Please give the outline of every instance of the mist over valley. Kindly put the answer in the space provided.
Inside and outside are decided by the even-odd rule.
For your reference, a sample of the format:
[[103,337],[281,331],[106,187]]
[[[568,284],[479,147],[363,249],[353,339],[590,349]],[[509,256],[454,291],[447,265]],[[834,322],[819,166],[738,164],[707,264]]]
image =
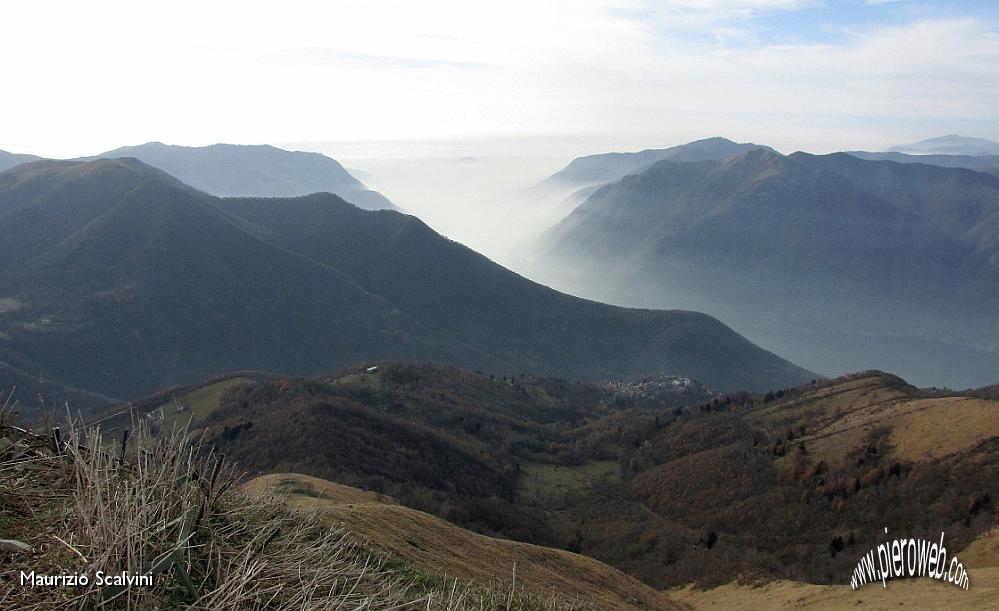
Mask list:
[[621,0],[397,3],[384,0],[94,3],[55,1],[5,5],[0,32],[6,90],[0,103],[0,609],[61,610],[654,611],[895,608],[992,609],[999,597],[999,5],[981,1]]

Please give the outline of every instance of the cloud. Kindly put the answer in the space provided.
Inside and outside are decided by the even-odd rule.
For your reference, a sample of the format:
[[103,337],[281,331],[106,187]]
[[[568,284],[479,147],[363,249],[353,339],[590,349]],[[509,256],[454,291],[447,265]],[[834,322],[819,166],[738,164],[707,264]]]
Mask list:
[[81,154],[150,139],[186,143],[393,139],[539,133],[661,134],[671,130],[712,134],[727,129],[764,136],[811,122],[851,121],[859,133],[873,117],[885,128],[926,116],[974,123],[987,131],[999,116],[999,44],[995,22],[982,17],[926,19],[903,23],[835,26],[835,11],[825,13],[835,27],[824,41],[777,45],[761,34],[759,22],[821,7],[817,3],[792,0],[611,1],[591,0],[544,2],[521,0],[489,4],[447,0],[413,3],[349,0],[333,3],[290,0],[283,2],[176,2],[14,3],[0,23],[0,57],[5,57],[5,81],[18,87],[0,99],[0,147],[52,154]]
[[427,69],[444,67],[458,69],[480,69],[486,67],[481,63],[441,58],[422,58],[402,56],[393,56],[370,53],[364,53],[329,47],[295,47],[265,53],[260,56],[261,61],[272,62],[294,66],[309,66],[320,67],[330,65],[353,65],[372,69],[389,68],[416,69]]

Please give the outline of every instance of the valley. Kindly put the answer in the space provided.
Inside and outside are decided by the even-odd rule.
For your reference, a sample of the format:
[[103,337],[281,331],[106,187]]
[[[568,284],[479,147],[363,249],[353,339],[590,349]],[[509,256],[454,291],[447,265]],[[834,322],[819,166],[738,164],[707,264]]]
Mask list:
[[[799,152],[786,156],[764,147],[738,152],[737,144],[719,139],[712,141],[731,155],[722,159],[684,162],[666,158],[604,183],[539,240],[540,261],[534,266],[537,276],[565,290],[628,306],[689,308],[717,316],[748,336],[815,370],[831,376],[863,368],[889,367],[921,385],[966,388],[989,383],[997,366],[997,322],[992,304],[998,284],[994,239],[999,211],[999,185],[986,157],[921,156],[854,154],[811,155]],[[696,154],[701,141],[681,146]]]
[[293,198],[215,198],[133,158],[84,162],[42,161],[25,164],[0,174],[0,221],[9,233],[0,244],[0,296],[20,306],[0,312],[0,362],[4,389],[42,374],[56,392],[40,407],[36,396],[18,394],[24,409],[62,411],[61,398],[72,397],[81,411],[106,404],[100,396],[124,401],[163,387],[244,369],[311,375],[369,358],[427,359],[494,371],[529,371],[590,380],[641,374],[687,375],[723,389],[761,389],[808,380],[815,375],[749,342],[717,320],[696,312],[625,309],[576,298],[533,282],[432,231],[417,218],[389,210],[364,211],[329,193]]
[[[3,418],[57,421],[59,406],[128,446],[129,431],[160,439],[201,439],[203,451],[239,466],[239,493],[343,528],[365,552],[411,583],[400,596],[435,596],[451,587],[469,607],[510,594],[525,608],[684,608],[853,605],[856,593],[839,584],[885,528],[927,537],[942,528],[955,548],[972,550],[979,601],[993,593],[995,482],[999,480],[997,408],[991,385],[965,391],[916,386],[877,369],[828,379],[764,350],[700,310],[714,311],[761,336],[747,321],[782,321],[766,343],[828,368],[830,363],[795,351],[793,342],[840,351],[841,365],[922,361],[928,371],[950,375],[943,359],[952,358],[969,383],[994,380],[988,360],[909,348],[906,361],[871,325],[906,342],[913,323],[951,340],[971,334],[987,354],[990,338],[991,242],[994,178],[950,157],[939,166],[847,156],[783,155],[768,147],[715,138],[663,150],[588,159],[534,191],[553,193],[578,181],[606,180],[573,192],[583,201],[547,234],[554,256],[589,257],[574,279],[597,276],[609,302],[622,290],[636,306],[657,302],[659,291],[690,290],[674,310],[628,309],[577,298],[530,281],[394,209],[364,210],[329,192],[290,197],[216,197],[134,158],[27,162],[0,174],[0,218],[12,232],[0,247],[0,386],[8,388]],[[254,155],[297,155],[273,149],[191,149],[145,145],[132,150],[165,167],[191,155],[221,154],[232,171],[244,172]],[[848,262],[838,238],[807,235],[802,226],[849,234],[861,217],[895,232],[895,243],[853,234]],[[799,237],[781,242],[732,240],[748,224]],[[953,602],[952,593],[907,584],[895,597]],[[931,263],[910,246],[915,235],[922,247],[948,251],[952,258]],[[853,331],[878,347],[864,360],[847,340]],[[684,224],[722,244],[725,252],[685,238]],[[905,311],[919,294],[921,310],[889,323],[886,312]],[[890,271],[848,268],[869,260],[887,261]],[[900,201],[889,192],[904,182],[909,189]],[[346,174],[333,160],[307,159]],[[664,253],[687,258],[684,265],[663,261]],[[855,208],[836,226],[846,204]]]
[[0,22],[4,90],[0,104],[0,611],[660,611],[890,608],[999,610],[999,3],[977,0],[650,0],[238,2],[87,2],[8,2]]
[[277,496],[291,504],[316,510],[329,519],[343,524],[366,543],[405,561],[430,576],[447,576],[476,584],[510,584],[515,578],[524,590],[541,597],[557,592],[561,602],[571,607],[613,609],[680,609],[669,597],[608,566],[578,554],[474,534],[431,515],[399,505],[391,497],[378,496],[310,477],[292,474],[273,474],[255,478],[244,485],[252,494]]
[[[650,404],[606,386],[571,383],[533,376],[503,379],[447,367],[399,363],[379,363],[312,380],[246,376],[168,395],[161,394],[133,405],[134,413],[156,415],[210,394],[219,402],[184,409],[202,414],[191,423],[206,439],[252,474],[294,472],[366,490],[478,533],[568,550],[601,560],[659,589],[693,583],[709,588],[744,578],[840,584],[862,552],[873,546],[881,529],[918,534],[944,529],[955,547],[964,547],[991,527],[992,482],[997,481],[998,402],[968,396],[916,389],[893,375],[870,372],[762,394],[714,394],[710,399],[691,403],[660,397]],[[111,434],[129,421],[123,415],[102,424]],[[918,499],[921,513],[908,512],[903,499]]]

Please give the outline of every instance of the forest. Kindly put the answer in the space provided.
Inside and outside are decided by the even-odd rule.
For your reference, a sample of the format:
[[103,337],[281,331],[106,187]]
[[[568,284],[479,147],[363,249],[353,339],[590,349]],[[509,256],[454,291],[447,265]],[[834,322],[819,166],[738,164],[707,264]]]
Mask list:
[[[999,442],[986,434],[945,457],[921,457],[898,445],[904,419],[883,409],[922,410],[925,401],[963,401],[972,406],[988,401],[943,391],[921,391],[892,375],[870,372],[757,394],[722,394],[700,386],[680,388],[668,380],[639,379],[593,384],[525,374],[493,375],[429,363],[387,362],[361,365],[336,374],[311,378],[260,376],[229,387],[216,406],[195,423],[211,444],[251,474],[295,471],[381,493],[480,533],[576,551],[612,564],[658,588],[693,582],[708,586],[750,576],[837,583],[884,528],[927,536],[943,527],[958,547],[988,527],[996,500],[989,486],[999,475]],[[175,409],[166,392],[140,405],[149,414]],[[868,418],[860,433],[842,425],[852,418]]]

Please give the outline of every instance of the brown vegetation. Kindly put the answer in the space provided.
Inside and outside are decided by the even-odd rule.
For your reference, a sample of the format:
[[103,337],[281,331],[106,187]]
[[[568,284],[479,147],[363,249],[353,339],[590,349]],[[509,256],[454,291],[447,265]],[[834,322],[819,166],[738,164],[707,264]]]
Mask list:
[[[0,607],[24,609],[123,609],[146,608],[235,609],[420,609],[448,611],[462,609],[545,611],[600,608],[587,602],[573,602],[558,592],[529,593],[519,583],[461,583],[452,576],[417,572],[400,558],[363,548],[355,535],[311,509],[294,507],[231,487],[233,471],[225,460],[190,440],[184,429],[167,436],[153,436],[144,428],[120,446],[106,444],[96,429],[70,428],[47,439],[6,423],[0,406],[0,558]],[[90,583],[36,588],[19,586],[21,571],[52,575],[86,575]],[[106,587],[96,584],[97,571],[153,576],[153,584]],[[347,487],[299,479],[298,489],[343,495]],[[379,498],[367,492],[353,490],[350,498]]]
[[364,365],[334,376],[313,379],[265,378],[228,390],[199,425],[215,445],[253,474],[294,471],[379,493],[482,534],[559,547],[604,561],[660,588],[689,583],[719,585],[740,577],[839,584],[884,528],[918,537],[945,530],[953,545],[962,546],[995,523],[999,461],[998,402],[919,391],[894,376],[872,372],[757,395],[721,395],[694,405],[659,403],[621,409],[609,388],[529,376],[492,376],[433,365],[382,363],[371,373]]
[[515,576],[519,588],[540,595],[558,592],[561,599],[575,605],[605,609],[669,609],[677,607],[668,597],[615,569],[587,557],[559,550],[478,535],[459,528],[431,515],[398,505],[389,499],[315,478],[290,474],[261,476],[243,485],[255,494],[275,494],[295,505],[319,509],[326,515],[379,549],[385,550],[428,573],[452,576],[464,581],[482,584],[509,584]]

